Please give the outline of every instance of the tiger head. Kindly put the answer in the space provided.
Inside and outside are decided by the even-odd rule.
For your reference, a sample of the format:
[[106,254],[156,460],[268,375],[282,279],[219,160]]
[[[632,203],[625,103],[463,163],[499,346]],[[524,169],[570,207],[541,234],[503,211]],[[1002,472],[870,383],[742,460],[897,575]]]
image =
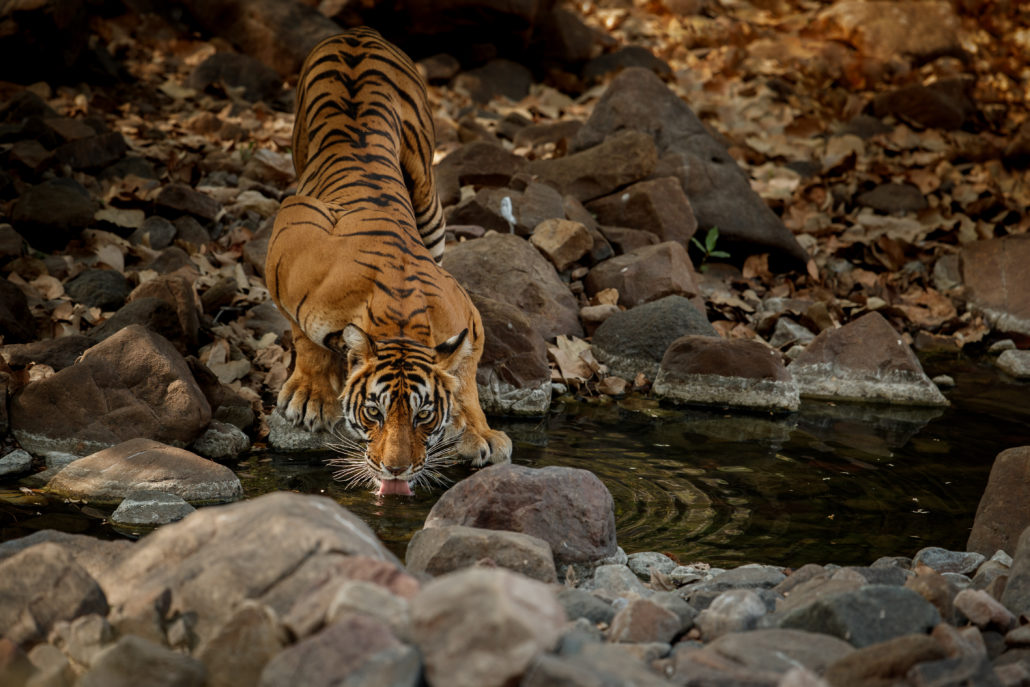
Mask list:
[[329,462],[340,469],[333,475],[351,485],[363,484],[378,487],[378,493],[412,495],[411,486],[444,481],[438,471],[451,463],[461,434],[452,427],[452,418],[457,412],[454,401],[459,382],[456,373],[472,351],[467,328],[434,348],[406,338],[374,339],[356,325],[350,323],[341,334],[348,353],[349,371],[341,398],[343,428],[350,439],[339,434],[341,456]]

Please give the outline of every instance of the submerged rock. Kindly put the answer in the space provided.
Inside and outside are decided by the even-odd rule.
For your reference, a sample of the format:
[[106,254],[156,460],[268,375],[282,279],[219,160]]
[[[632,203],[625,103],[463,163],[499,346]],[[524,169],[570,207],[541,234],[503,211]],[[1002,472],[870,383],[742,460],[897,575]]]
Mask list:
[[949,402],[926,375],[914,353],[885,319],[876,312],[871,312],[838,329],[824,329],[788,367],[798,385],[802,397],[845,401],[857,401],[932,406],[946,406]]
[[726,340],[704,336],[688,335],[674,341],[665,353],[652,389],[657,396],[688,403],[719,405],[765,410],[796,411],[800,404],[797,385],[785,367],[780,353],[761,342],[742,340]]

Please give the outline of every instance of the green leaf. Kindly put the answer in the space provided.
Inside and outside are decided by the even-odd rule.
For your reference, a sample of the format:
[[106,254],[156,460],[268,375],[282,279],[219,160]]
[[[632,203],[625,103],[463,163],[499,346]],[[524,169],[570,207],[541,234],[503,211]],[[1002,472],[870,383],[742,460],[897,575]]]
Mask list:
[[707,253],[705,246],[700,243],[697,238],[692,238],[691,243],[697,247],[702,253]]
[[712,250],[714,250],[719,234],[717,227],[712,227],[707,233],[705,243],[707,248],[706,253],[711,253]]
[[729,253],[725,251],[713,251],[708,255],[711,257],[723,258],[727,258],[731,257]]

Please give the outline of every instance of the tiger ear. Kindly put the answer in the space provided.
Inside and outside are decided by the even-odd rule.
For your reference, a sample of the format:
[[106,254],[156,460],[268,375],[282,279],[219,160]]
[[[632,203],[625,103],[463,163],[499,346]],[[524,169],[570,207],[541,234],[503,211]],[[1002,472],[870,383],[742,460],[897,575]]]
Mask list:
[[466,360],[472,351],[472,343],[468,335],[468,327],[435,347],[437,363],[449,373],[454,373]]
[[357,362],[363,362],[376,356],[377,352],[377,348],[373,339],[363,330],[355,324],[348,324],[344,329],[342,333],[342,338],[346,348],[346,354],[348,358],[348,362],[353,365]]

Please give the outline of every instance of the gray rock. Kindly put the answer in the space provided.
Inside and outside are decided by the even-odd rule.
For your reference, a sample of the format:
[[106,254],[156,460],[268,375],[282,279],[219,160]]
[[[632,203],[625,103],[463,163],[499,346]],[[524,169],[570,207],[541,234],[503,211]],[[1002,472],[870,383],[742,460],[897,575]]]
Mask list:
[[649,668],[641,661],[627,654],[620,645],[602,644],[591,644],[583,647],[582,651],[572,655],[557,656],[550,654],[542,654],[534,662],[520,684],[524,687],[596,687],[612,685],[639,687],[670,687],[671,683]]
[[150,216],[145,219],[143,225],[128,238],[133,244],[144,245],[154,250],[162,250],[171,245],[177,231],[174,225],[168,220],[159,216]]
[[128,528],[157,526],[180,520],[196,510],[193,506],[178,495],[164,492],[141,490],[132,490],[126,494],[124,498],[112,514],[110,520],[115,525]]
[[283,649],[287,642],[286,634],[276,613],[264,604],[245,600],[211,638],[195,650],[194,656],[205,665],[207,673],[206,687],[233,687],[237,685],[256,685],[266,664]]
[[253,57],[229,51],[220,51],[212,54],[194,68],[187,81],[188,87],[201,91],[213,87],[218,91],[227,91],[227,89],[238,89],[244,100],[255,103],[263,100],[268,103],[274,102],[282,92],[282,78],[271,68]]
[[95,613],[77,617],[70,621],[60,621],[54,624],[49,640],[62,650],[76,665],[88,667],[92,665],[101,651],[114,642],[115,636],[113,629],[104,616]]
[[792,344],[799,344],[804,346],[810,343],[816,337],[809,329],[787,317],[780,317],[777,321],[773,332],[769,340],[771,346],[782,349],[785,346]]
[[90,225],[99,206],[86,189],[70,178],[58,178],[49,180],[25,190],[15,203],[11,212],[12,224],[19,227],[22,234],[32,236],[31,244],[36,250],[48,251],[61,247],[80,230]]
[[670,344],[681,336],[694,334],[717,337],[717,332],[707,321],[706,317],[686,298],[673,295],[614,314],[604,321],[595,332],[592,341],[592,349],[598,360],[606,364],[612,374],[632,381],[639,372],[652,380],[657,376],[661,360]]
[[511,683],[524,673],[538,654],[555,648],[566,615],[550,587],[503,569],[472,568],[442,576],[428,583],[411,602],[414,639],[424,658],[427,681],[431,684],[447,684],[456,687],[499,687]]
[[1030,527],[1027,527],[1020,536],[1016,546],[1008,581],[1000,600],[1004,606],[1016,616],[1030,617]]
[[632,596],[648,597],[654,592],[646,587],[627,565],[615,564],[605,564],[597,567],[594,571],[593,579],[584,587],[597,592],[604,597],[609,599],[624,598]]
[[233,459],[250,449],[251,443],[249,438],[240,428],[228,423],[212,420],[208,427],[192,444],[192,449],[202,456],[215,460]]
[[926,375],[911,349],[885,319],[876,312],[871,312],[838,329],[825,329],[788,367],[798,385],[802,397],[837,400],[932,406],[947,406],[948,401]]
[[939,573],[957,573],[966,575],[973,574],[980,565],[987,559],[982,553],[951,551],[938,547],[926,547],[917,552],[913,560],[913,566],[920,564],[925,564]]
[[340,687],[418,687],[424,683],[421,656],[416,648],[405,645],[380,650],[370,656],[356,669],[349,674]]
[[544,416],[550,407],[551,395],[550,368],[547,357],[547,346],[542,336],[534,328],[531,320],[518,308],[508,303],[475,294],[473,300],[482,318],[486,341],[476,377],[480,403],[486,413],[495,415]]
[[708,607],[699,613],[694,622],[701,633],[702,640],[707,642],[729,633],[750,630],[756,627],[758,620],[768,612],[765,603],[754,589],[732,589],[722,593],[714,599]]
[[171,183],[162,187],[155,200],[157,206],[176,213],[188,213],[207,221],[216,221],[224,212],[221,203],[207,195],[181,183]]
[[714,575],[705,586],[718,591],[723,591],[731,589],[751,589],[758,588],[771,589],[787,578],[782,569],[778,567],[759,564],[747,564]]
[[460,482],[443,494],[431,510],[424,524],[425,529],[455,525],[462,525],[520,532],[542,539],[550,544],[557,568],[570,563],[595,561],[615,553],[616,549],[613,500],[606,487],[594,474],[586,470],[552,466],[536,469],[510,464],[487,467]]
[[400,639],[409,641],[411,633],[410,620],[410,605],[407,598],[396,595],[382,585],[370,581],[358,580],[344,580],[337,586],[335,594],[330,601],[325,614],[326,625],[332,625],[351,615],[364,615],[383,623]]
[[657,162],[657,155],[654,142],[651,137],[638,131],[624,130],[612,132],[610,136],[600,136],[589,146],[581,146],[577,152],[558,158],[531,161],[526,168],[529,173],[558,189],[563,195],[568,194],[583,202],[607,195],[625,186],[649,177],[655,169]]
[[856,199],[857,204],[888,213],[895,213],[916,212],[927,207],[927,200],[916,186],[909,184],[885,183],[877,186],[872,190],[859,194]]
[[955,597],[954,602],[955,608],[963,614],[970,622],[983,630],[991,628],[1006,632],[1016,626],[1018,622],[1017,618],[1003,605],[983,590],[963,589]]
[[34,643],[45,639],[56,622],[94,613],[106,616],[108,604],[103,591],[96,581],[73,559],[72,555],[55,543],[41,543],[11,556],[0,562],[0,623],[5,637],[17,643]]
[[587,209],[594,213],[601,225],[624,227],[653,232],[662,241],[674,241],[686,247],[698,226],[690,204],[683,191],[678,179],[673,176],[639,182],[615,193],[587,203]]
[[201,687],[205,686],[206,670],[200,661],[137,636],[129,635],[123,637],[97,657],[94,664],[76,683],[80,687],[138,687],[140,676],[147,675],[147,684],[156,687]]
[[48,529],[39,531],[27,536],[0,543],[0,562],[16,554],[42,543],[53,543],[68,552],[78,564],[91,576],[96,579],[101,579],[108,569],[115,565],[133,549],[132,542],[122,539],[111,541],[101,540],[91,536],[67,533]]
[[677,563],[667,556],[657,552],[638,552],[628,556],[627,565],[638,577],[645,581],[649,581],[651,577],[651,571],[653,570],[661,574],[670,574],[677,567]]
[[867,646],[841,656],[826,668],[825,677],[830,684],[847,686],[884,685],[894,684],[899,676],[906,674],[911,667],[923,661],[932,661],[946,657],[945,647],[931,637],[923,635],[905,635]]
[[69,280],[65,286],[66,292],[78,302],[107,311],[115,311],[125,304],[131,289],[128,280],[119,271],[104,269],[90,269]]
[[999,369],[1013,377],[1019,380],[1030,379],[1030,350],[1008,350],[1001,353],[996,360],[996,364]]
[[5,279],[0,282],[0,335],[3,335],[5,341],[14,343],[31,341],[37,337],[26,295],[19,286]]
[[399,648],[403,646],[384,624],[367,616],[356,615],[347,617],[312,636],[304,639],[274,656],[265,666],[261,673],[259,687],[292,687],[296,685],[315,687],[329,687],[342,684],[351,673],[363,665],[368,658],[384,650]]
[[118,504],[132,491],[140,489],[172,493],[191,503],[198,504],[225,503],[243,498],[243,488],[237,476],[228,468],[184,450],[146,439],[133,439],[103,450],[69,464],[50,480],[47,488],[51,493],[99,504]]
[[797,385],[785,367],[780,352],[758,341],[716,339],[706,336],[688,335],[675,340],[665,352],[652,389],[657,396],[687,403],[738,407],[775,411],[796,411],[800,404]]
[[53,470],[58,471],[71,463],[81,459],[83,456],[57,451],[50,451],[45,454],[45,463],[48,470]]
[[336,441],[331,433],[323,431],[311,432],[304,428],[293,425],[276,410],[265,417],[269,429],[268,440],[268,445],[278,450],[291,452],[314,451],[324,451],[327,445]]
[[611,604],[601,599],[597,596],[587,591],[577,588],[563,588],[557,592],[557,598],[563,607],[567,616],[571,621],[581,617],[594,624],[609,624],[614,616],[615,611]]
[[21,449],[16,449],[0,457],[0,476],[15,475],[27,472],[31,469],[33,458],[29,453]]
[[546,541],[523,533],[469,527],[454,525],[445,527],[435,527],[415,532],[408,545],[405,560],[407,569],[414,573],[426,573],[436,576],[459,569],[473,566],[484,560],[490,564],[509,569],[544,582],[557,582],[557,577],[551,547]]
[[860,648],[906,634],[926,633],[942,620],[937,609],[916,592],[903,587],[876,585],[868,585],[853,591],[830,595],[790,611],[774,619],[780,628],[804,630],[839,637]]
[[80,355],[87,349],[95,344],[94,340],[86,336],[74,334],[53,339],[47,339],[21,344],[11,344],[5,345],[0,349],[4,358],[13,367],[24,367],[30,363],[45,364],[59,371],[74,364]]

